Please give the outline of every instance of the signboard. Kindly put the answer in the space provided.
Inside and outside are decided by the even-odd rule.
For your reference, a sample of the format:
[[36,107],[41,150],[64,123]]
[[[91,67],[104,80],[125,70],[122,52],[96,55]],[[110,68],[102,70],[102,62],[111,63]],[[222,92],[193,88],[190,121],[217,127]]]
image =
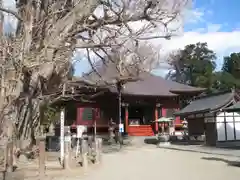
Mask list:
[[196,117],[203,117],[205,115],[201,114],[196,114]]
[[205,113],[204,116],[207,117],[214,117],[214,113],[210,112],[211,113]]
[[204,117],[204,122],[207,123],[214,123],[215,122],[215,118],[213,117],[206,117],[205,119]]
[[65,115],[64,110],[62,110],[60,116],[60,121],[61,135],[65,134],[64,133],[64,117]]
[[119,124],[119,132],[122,132],[120,133],[124,132],[124,125],[123,124]]
[[192,115],[189,115],[188,118],[194,118],[195,117],[193,113]]
[[77,128],[77,138],[81,138],[84,131],[85,132],[86,131],[86,127],[81,125],[78,125]]
[[64,139],[65,142],[70,142],[71,140],[71,136],[65,136]]
[[67,136],[65,135],[70,134],[70,126],[64,126],[64,136]]

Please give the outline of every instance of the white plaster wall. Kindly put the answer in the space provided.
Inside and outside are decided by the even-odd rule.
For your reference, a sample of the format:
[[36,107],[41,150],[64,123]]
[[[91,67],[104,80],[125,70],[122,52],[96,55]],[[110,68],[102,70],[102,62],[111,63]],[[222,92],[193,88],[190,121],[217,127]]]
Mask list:
[[[216,118],[217,134],[217,140],[220,141],[225,141],[240,140],[240,114],[236,112],[222,112],[218,114]],[[226,140],[225,132],[225,128],[224,119],[226,119],[226,130],[227,138]],[[236,140],[234,137],[234,127],[235,129],[236,135]],[[235,122],[235,127],[234,126],[234,120]]]

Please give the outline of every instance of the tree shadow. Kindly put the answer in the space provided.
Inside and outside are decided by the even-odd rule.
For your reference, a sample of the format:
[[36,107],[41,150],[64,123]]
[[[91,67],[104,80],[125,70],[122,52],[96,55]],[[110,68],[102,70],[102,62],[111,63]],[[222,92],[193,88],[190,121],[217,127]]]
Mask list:
[[152,137],[150,138],[145,138],[144,141],[145,144],[149,144],[156,145],[158,141],[157,141],[156,137]]
[[214,161],[218,161],[226,163],[228,166],[240,167],[240,161],[231,161],[223,158],[211,157],[202,157],[201,159],[205,160]]
[[[181,145],[185,146],[190,145],[203,145],[204,143],[203,141],[193,140],[188,140],[184,139],[180,140],[181,139],[177,139],[174,137],[170,136],[170,140],[171,144],[176,145]],[[156,138],[157,137],[152,137],[150,138],[145,138],[144,141],[145,144],[149,144],[156,145],[158,142]]]
[[127,147],[131,147],[132,145],[130,141],[127,139],[125,137],[123,143],[120,147],[120,144],[115,142],[111,143],[110,143],[106,140],[103,141],[103,153],[106,154],[111,153],[115,153],[119,152],[125,148]]

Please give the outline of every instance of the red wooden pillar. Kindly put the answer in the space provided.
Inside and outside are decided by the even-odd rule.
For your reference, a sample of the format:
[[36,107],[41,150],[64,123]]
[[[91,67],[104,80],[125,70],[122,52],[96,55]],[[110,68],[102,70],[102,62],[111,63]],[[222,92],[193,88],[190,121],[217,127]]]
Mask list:
[[129,115],[128,108],[128,104],[126,104],[125,107],[125,132],[128,133],[129,120],[128,119]]
[[[178,125],[182,123],[181,122],[180,116],[177,116],[175,119],[175,123],[174,121],[175,125],[178,124]],[[178,108],[174,110],[177,111],[175,112],[179,111],[179,108]]]
[[[167,115],[167,109],[163,107],[161,109],[161,113],[162,117],[166,117]],[[163,128],[164,124],[161,124],[161,128],[162,126]],[[166,123],[165,125],[166,126]],[[165,127],[164,127],[164,128],[165,128]]]
[[167,113],[166,111],[167,109],[163,107],[162,106],[161,112],[162,110],[162,116],[165,117],[166,117]]
[[161,104],[157,103],[155,108],[155,121],[156,121],[155,124],[155,129],[157,133],[159,128],[158,126],[158,122],[156,120],[158,120],[159,118],[159,114],[158,113],[160,106],[160,105]]
[[[155,120],[159,119],[158,118],[158,109],[159,108],[155,107]],[[155,125],[155,129],[157,133],[158,131],[158,122],[156,120]]]

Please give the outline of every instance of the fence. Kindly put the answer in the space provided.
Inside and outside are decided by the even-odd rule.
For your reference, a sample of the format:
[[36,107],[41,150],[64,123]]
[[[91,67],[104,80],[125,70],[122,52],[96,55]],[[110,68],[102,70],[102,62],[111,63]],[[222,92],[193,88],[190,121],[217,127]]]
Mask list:
[[[72,170],[78,168],[79,168],[79,164],[81,165],[80,168],[84,169],[83,170],[83,171],[87,171],[89,167],[90,164],[97,164],[101,162],[102,158],[101,159],[102,153],[102,139],[97,137],[95,141],[87,140],[82,140],[80,148],[79,153],[76,154],[71,146],[71,141],[65,141],[64,144],[64,157],[63,162],[59,161],[60,165],[61,165],[62,169],[68,170]],[[39,177],[40,179],[45,177],[46,175],[47,168],[46,154],[49,153],[44,150],[46,150],[45,145],[46,145],[45,138],[41,138],[43,139],[39,139],[39,164],[38,168],[39,172]]]
[[[62,170],[72,170],[77,168],[77,171],[80,167],[83,171],[87,171],[91,164],[99,164],[102,160],[101,155],[102,157],[102,139],[97,137],[95,141],[89,140],[82,140],[79,153],[78,154],[74,153],[74,149],[71,146],[71,141],[65,141],[64,148],[65,146],[64,155],[64,162],[59,161],[59,167],[58,172]],[[9,142],[5,145],[0,145],[0,171],[1,175],[0,179],[6,179],[4,180],[10,179],[12,180],[12,176],[8,176],[10,171],[11,175],[15,173],[13,165],[14,165],[14,157],[13,146],[13,142]],[[46,143],[45,138],[39,138],[37,142],[39,153],[36,166],[37,169],[34,172],[38,171],[37,178],[41,179],[47,176],[48,172],[49,162],[46,158],[48,154],[46,151]],[[26,167],[25,170],[22,168],[24,174],[27,174],[28,167]]]

